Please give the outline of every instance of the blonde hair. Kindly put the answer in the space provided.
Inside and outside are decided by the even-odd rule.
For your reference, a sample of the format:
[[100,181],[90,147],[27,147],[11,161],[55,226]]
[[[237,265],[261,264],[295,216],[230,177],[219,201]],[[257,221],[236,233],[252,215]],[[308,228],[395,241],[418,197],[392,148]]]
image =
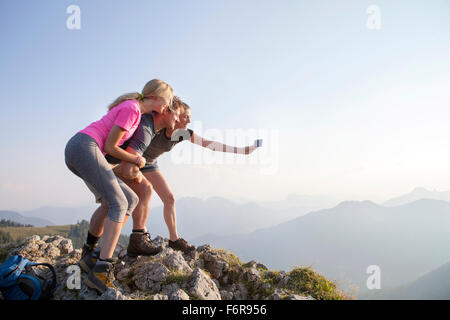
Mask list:
[[112,103],[108,107],[108,111],[109,111],[121,103],[127,100],[133,100],[142,101],[146,98],[151,97],[159,97],[163,98],[167,100],[170,107],[172,105],[173,97],[173,90],[171,86],[163,81],[158,79],[153,79],[148,82],[144,87],[141,93],[137,92],[124,94],[119,97]]

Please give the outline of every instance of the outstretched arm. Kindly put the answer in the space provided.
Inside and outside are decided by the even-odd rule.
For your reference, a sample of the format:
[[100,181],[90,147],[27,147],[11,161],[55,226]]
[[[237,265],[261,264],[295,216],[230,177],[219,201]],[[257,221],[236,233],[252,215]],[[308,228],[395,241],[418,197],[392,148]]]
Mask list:
[[213,151],[225,152],[229,153],[242,154],[249,154],[258,148],[256,146],[236,147],[227,145],[220,142],[208,140],[194,133],[193,133],[190,140],[193,143]]

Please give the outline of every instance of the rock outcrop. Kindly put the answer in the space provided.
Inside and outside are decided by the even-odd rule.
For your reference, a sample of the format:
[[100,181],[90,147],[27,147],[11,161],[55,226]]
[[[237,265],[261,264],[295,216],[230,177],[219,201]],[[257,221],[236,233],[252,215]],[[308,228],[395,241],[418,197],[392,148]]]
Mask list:
[[[333,283],[308,268],[296,268],[289,272],[270,271],[262,264],[253,261],[243,264],[236,255],[228,251],[212,248],[208,245],[201,246],[189,254],[185,254],[168,247],[168,240],[158,237],[153,240],[155,244],[163,246],[163,250],[155,256],[131,258],[126,255],[126,248],[118,244],[115,254],[120,260],[114,267],[115,284],[118,289],[109,289],[101,295],[86,286],[82,280],[87,275],[76,267],[81,255],[81,249],[73,249],[71,240],[58,236],[33,236],[24,240],[20,246],[9,248],[8,256],[20,254],[34,262],[46,262],[54,265],[58,276],[58,286],[54,295],[54,300],[122,300],[137,299],[160,300],[241,300],[245,299],[262,300],[279,300],[344,299],[348,298],[339,291]],[[38,269],[43,277],[49,277],[45,269]]]

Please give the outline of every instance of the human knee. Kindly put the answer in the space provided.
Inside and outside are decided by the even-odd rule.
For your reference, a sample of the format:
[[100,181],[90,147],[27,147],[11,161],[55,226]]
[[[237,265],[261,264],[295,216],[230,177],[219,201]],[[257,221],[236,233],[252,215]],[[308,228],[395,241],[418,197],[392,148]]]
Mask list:
[[129,209],[129,203],[127,199],[124,194],[120,194],[115,197],[113,201],[108,202],[108,217],[113,221],[122,223],[127,212]]
[[136,193],[132,192],[130,192],[128,204],[128,213],[130,213],[135,209],[139,202],[139,197]]
[[137,193],[140,199],[141,198],[151,198],[152,190],[152,186],[150,182],[146,179],[142,179],[142,181],[140,184],[139,189]]

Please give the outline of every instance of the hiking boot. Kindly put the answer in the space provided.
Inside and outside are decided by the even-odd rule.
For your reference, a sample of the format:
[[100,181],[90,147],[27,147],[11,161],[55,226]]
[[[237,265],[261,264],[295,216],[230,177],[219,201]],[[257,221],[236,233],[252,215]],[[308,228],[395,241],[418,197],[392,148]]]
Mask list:
[[78,263],[82,270],[86,272],[86,273],[90,273],[91,269],[93,269],[97,261],[100,254],[100,247],[98,247],[94,250],[91,250],[88,254],[84,255],[80,261]]
[[169,240],[169,247],[175,249],[175,250],[179,250],[186,254],[187,254],[195,250],[195,246],[189,244],[182,238],[178,238],[177,240],[173,241]]
[[139,255],[154,255],[162,251],[162,248],[154,245],[150,238],[150,234],[141,232],[133,232],[130,236],[129,244],[127,250],[127,255],[131,257],[136,257]]
[[109,259],[104,261],[98,260],[95,265],[90,271],[88,276],[84,280],[85,284],[89,287],[96,290],[101,294],[102,294],[109,288],[117,289],[113,284],[114,279],[112,259]]
[[81,257],[83,258],[92,252],[97,248],[97,244],[89,245],[86,243],[83,245]]

